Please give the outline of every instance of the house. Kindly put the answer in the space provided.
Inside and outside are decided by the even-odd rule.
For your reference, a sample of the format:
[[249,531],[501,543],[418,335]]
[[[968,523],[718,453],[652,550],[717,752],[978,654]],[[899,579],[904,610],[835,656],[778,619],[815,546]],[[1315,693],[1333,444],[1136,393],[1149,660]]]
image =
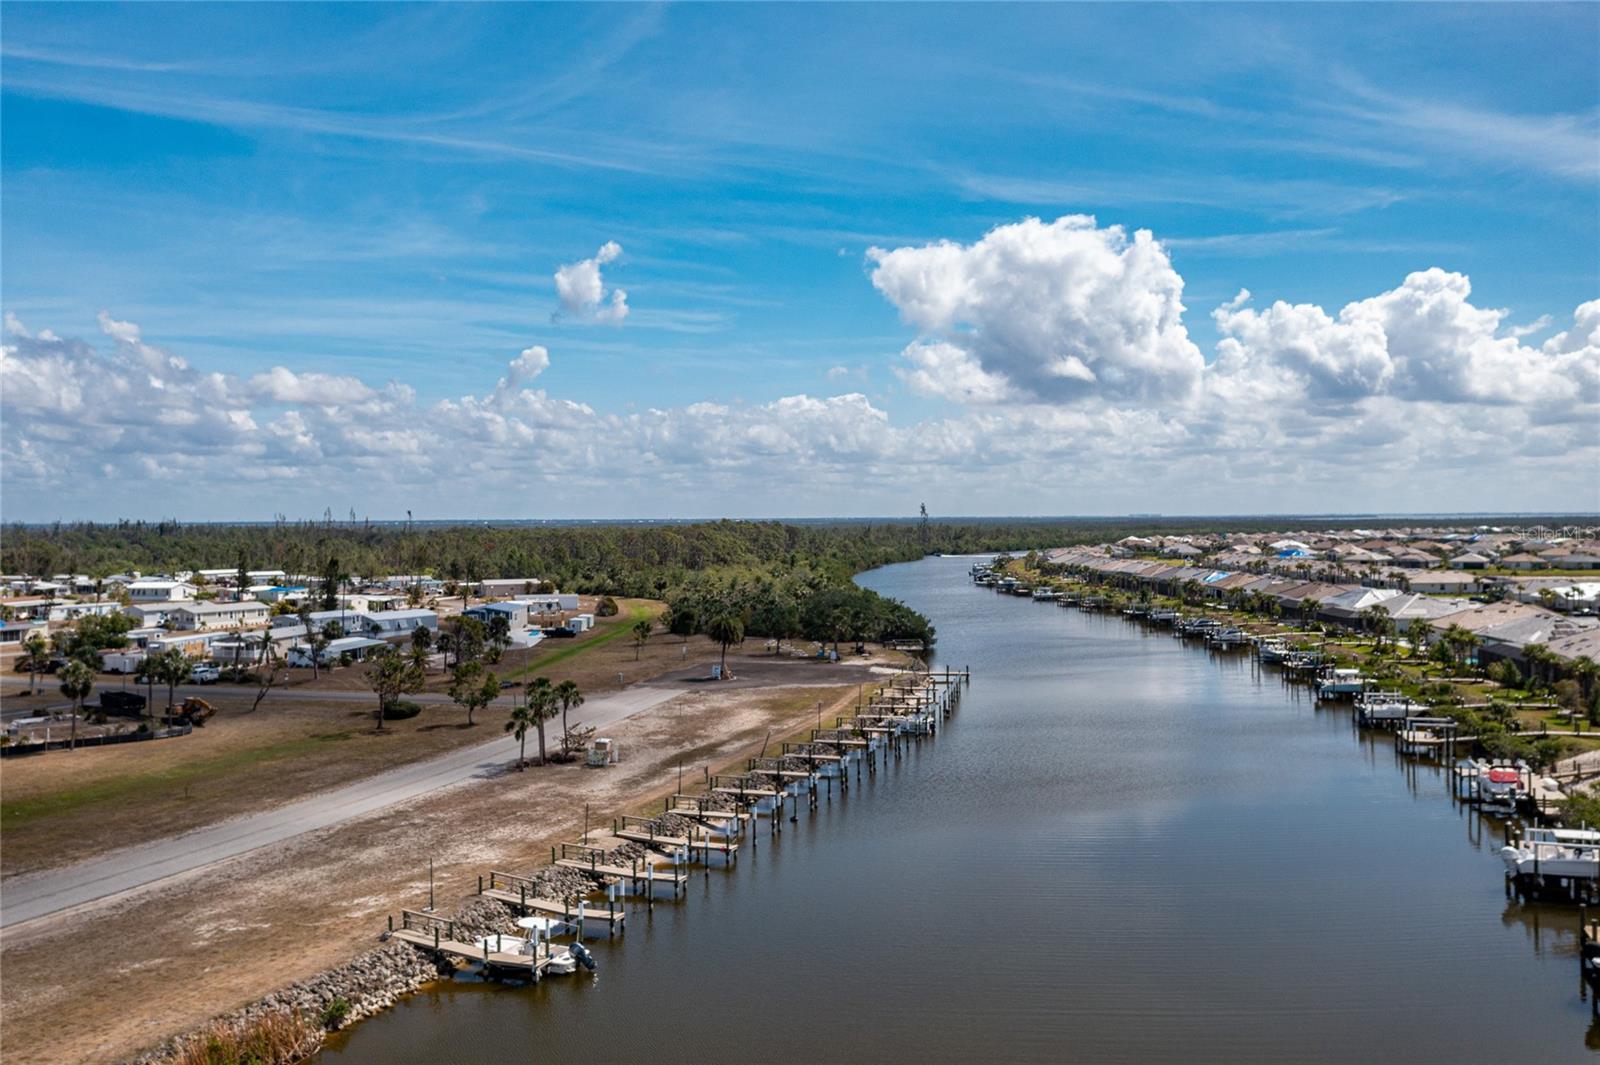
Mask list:
[[1554,555],[1548,559],[1553,567],[1566,570],[1593,570],[1600,569],[1600,556],[1583,552],[1568,552]]
[[530,624],[531,603],[518,601],[508,601],[482,604],[469,608],[463,612],[463,616],[471,617],[487,625],[496,616],[506,617],[509,627],[513,630],[527,628]]
[[1413,547],[1400,547],[1393,550],[1390,554],[1390,560],[1393,565],[1410,569],[1419,568],[1427,568],[1433,566],[1437,560],[1433,555]]
[[348,610],[369,614],[375,612],[392,610],[404,607],[405,596],[384,591],[377,593],[364,593],[342,594],[337,597],[339,605]]
[[530,614],[552,615],[579,609],[579,597],[574,594],[550,594],[518,595],[514,601],[527,604]]
[[347,631],[360,631],[380,639],[410,639],[415,630],[421,628],[436,632],[438,628],[438,617],[436,611],[424,609],[400,609],[369,612],[364,615],[365,625],[357,629],[347,629]]
[[284,600],[295,602],[301,601],[309,595],[309,589],[302,585],[275,585],[265,584],[252,586],[249,590],[259,601],[271,604]]
[[[364,661],[375,649],[389,646],[384,640],[361,636],[347,636],[330,641],[322,651],[319,659],[323,665],[337,663],[347,654],[354,661]],[[310,668],[313,664],[310,648],[302,644],[295,644],[289,648],[286,660],[291,667]]]
[[479,582],[479,595],[486,598],[518,596],[535,594],[542,582],[537,576],[527,578],[498,578],[486,579]]
[[52,604],[49,613],[49,621],[72,621],[85,616],[106,616],[120,612],[121,608],[117,602],[109,600],[100,602],[59,601]]
[[1363,622],[1362,616],[1366,610],[1376,607],[1382,607],[1392,615],[1388,605],[1391,601],[1401,597],[1402,593],[1389,589],[1361,587],[1347,590],[1321,600],[1319,615],[1349,626],[1359,627]]
[[1522,603],[1535,603],[1566,612],[1592,613],[1600,608],[1600,581],[1576,581],[1571,578],[1524,578],[1506,583],[1511,597]]
[[1600,625],[1554,637],[1546,643],[1547,649],[1558,658],[1569,663],[1579,658],[1586,658],[1600,663]]
[[182,603],[172,608],[169,615],[175,622],[179,629],[188,631],[225,629],[266,624],[269,610],[265,604],[252,600],[223,603]]
[[1549,611],[1541,610],[1536,614],[1521,617],[1478,630],[1480,642],[1480,660],[1509,659],[1521,662],[1526,661],[1526,649],[1533,644],[1547,645],[1551,642],[1595,629],[1600,623],[1597,619],[1568,617]]
[[1489,566],[1492,561],[1488,556],[1475,552],[1464,552],[1449,559],[1447,564],[1451,569],[1460,570],[1480,570]]
[[130,582],[126,587],[130,603],[153,603],[192,600],[196,593],[196,587],[192,584],[181,581],[157,578],[143,578]]
[[26,620],[8,619],[0,622],[0,645],[18,645],[26,641],[32,634],[37,633],[42,636],[47,635],[47,623],[42,620]]
[[1471,608],[1474,604],[1467,599],[1447,599],[1416,593],[1403,593],[1382,604],[1394,620],[1398,631],[1406,632],[1414,622],[1424,622],[1431,626],[1436,619]]
[[1469,573],[1431,570],[1414,574],[1408,578],[1411,589],[1417,592],[1423,592],[1461,595],[1474,593],[1479,590],[1479,579]]
[[1548,568],[1551,563],[1537,555],[1525,552],[1509,555],[1501,559],[1499,564],[1506,568],[1516,570],[1531,570]]
[[17,620],[47,620],[55,603],[54,598],[29,596],[0,599],[0,605],[11,618]]
[[406,592],[413,588],[418,589],[420,593],[426,596],[433,596],[442,593],[445,582],[441,579],[424,575],[391,575],[374,582],[381,586],[394,591]]
[[165,633],[159,637],[151,638],[146,645],[147,654],[157,654],[169,650],[177,649],[192,657],[199,658],[209,658],[211,644],[220,637],[218,633],[206,631],[193,631],[177,633]]
[[122,612],[133,618],[139,627],[159,627],[164,625],[173,610],[180,606],[189,605],[193,600],[130,603],[122,608]]

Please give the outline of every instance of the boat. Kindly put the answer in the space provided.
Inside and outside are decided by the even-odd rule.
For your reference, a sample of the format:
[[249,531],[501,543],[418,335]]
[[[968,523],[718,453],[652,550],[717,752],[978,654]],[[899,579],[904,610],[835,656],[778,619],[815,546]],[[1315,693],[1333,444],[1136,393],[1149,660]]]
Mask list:
[[1366,681],[1360,669],[1352,668],[1335,668],[1323,672],[1318,681],[1317,692],[1318,698],[1329,699],[1347,695],[1355,695],[1364,692]]
[[1260,661],[1268,663],[1277,663],[1282,662],[1285,656],[1290,653],[1291,649],[1289,645],[1283,641],[1274,639],[1265,641],[1257,645],[1257,656]]
[[1206,639],[1209,645],[1221,648],[1231,648],[1245,645],[1249,640],[1248,635],[1242,630],[1235,627],[1221,627],[1206,633]]
[[1600,880],[1600,832],[1586,829],[1529,829],[1518,842],[1502,847],[1500,853],[1509,874],[1514,877],[1561,878],[1576,880]]
[[1355,707],[1362,723],[1369,724],[1376,722],[1402,722],[1409,718],[1425,716],[1430,709],[1399,692],[1385,691],[1366,691],[1355,695]]
[[1487,811],[1510,813],[1515,811],[1518,799],[1525,793],[1522,770],[1508,766],[1491,766],[1479,763],[1476,785],[1476,796],[1481,808]]

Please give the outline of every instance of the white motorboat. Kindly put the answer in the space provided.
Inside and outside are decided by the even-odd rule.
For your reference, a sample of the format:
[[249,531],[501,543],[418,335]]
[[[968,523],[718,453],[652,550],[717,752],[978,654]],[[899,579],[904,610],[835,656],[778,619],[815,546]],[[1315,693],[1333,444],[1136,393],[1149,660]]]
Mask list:
[[1317,690],[1318,697],[1326,699],[1346,695],[1356,695],[1365,690],[1365,679],[1360,669],[1352,668],[1336,668],[1325,672],[1319,680]]
[[1242,646],[1249,642],[1249,636],[1241,629],[1234,627],[1223,627],[1207,633],[1206,640],[1210,646],[1222,648],[1230,648]]
[[1482,808],[1491,811],[1511,812],[1515,810],[1519,796],[1525,793],[1521,771],[1514,767],[1504,766],[1487,766],[1480,763],[1476,781],[1477,798]]
[[1288,644],[1280,640],[1268,640],[1257,645],[1257,655],[1260,660],[1267,663],[1274,663],[1281,662],[1291,649]]
[[1586,829],[1560,829],[1537,828],[1527,830],[1523,838],[1502,848],[1500,853],[1509,873],[1514,876],[1554,877],[1576,879],[1600,879],[1600,832]]

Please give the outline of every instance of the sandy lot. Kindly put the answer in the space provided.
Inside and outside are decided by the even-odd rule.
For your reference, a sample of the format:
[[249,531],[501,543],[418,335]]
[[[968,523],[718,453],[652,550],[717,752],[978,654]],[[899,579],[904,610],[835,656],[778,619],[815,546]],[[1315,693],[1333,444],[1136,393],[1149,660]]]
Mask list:
[[804,686],[722,691],[692,690],[611,730],[628,754],[625,764],[600,772],[567,765],[531,769],[438,791],[386,814],[307,836],[160,884],[81,916],[42,920],[5,933],[0,946],[3,1055],[8,1065],[68,1061],[113,1062],[169,1035],[341,961],[374,944],[388,913],[426,904],[428,858],[434,859],[442,907],[471,891],[487,869],[531,870],[547,859],[550,844],[575,838],[587,802],[598,820],[642,807],[675,789],[680,758],[692,770],[718,767],[757,753],[769,729],[778,737],[813,724],[820,699],[828,716],[856,700],[857,688],[851,684],[827,687]]
[[[466,727],[465,712],[434,690],[416,698],[425,706],[418,717],[388,723],[381,734],[373,729],[375,698],[365,691],[358,670],[349,667],[325,675],[313,691],[307,670],[295,671],[297,685],[274,694],[251,713],[251,693],[212,686],[201,696],[221,708],[211,722],[187,737],[10,759],[0,765],[0,876],[7,877],[76,861],[114,848],[169,835],[269,807],[416,760],[499,736],[517,688],[507,690],[502,703],[478,714],[476,727]],[[626,600],[616,638],[603,643],[584,637],[509,655],[496,672],[521,681],[540,675],[574,681],[589,695],[619,690],[618,676],[630,684],[655,677],[692,691],[724,687],[690,679],[708,676],[719,650],[707,640],[658,635],[639,653],[626,633],[629,609],[649,607]],[[756,642],[729,650],[729,666],[742,680],[725,683],[730,689],[754,684],[861,683],[870,675],[859,666],[773,658]],[[559,719],[546,728],[552,749],[559,734]],[[581,707],[570,715],[574,724],[584,720]]]

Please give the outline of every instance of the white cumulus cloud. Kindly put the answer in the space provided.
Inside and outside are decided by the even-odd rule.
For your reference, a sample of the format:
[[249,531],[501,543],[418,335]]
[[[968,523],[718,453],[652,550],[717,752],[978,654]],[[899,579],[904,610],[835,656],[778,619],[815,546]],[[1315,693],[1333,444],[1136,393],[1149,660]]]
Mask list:
[[593,257],[559,267],[554,276],[560,307],[567,314],[584,320],[620,322],[629,314],[626,291],[620,288],[606,289],[600,267],[617,259],[622,253],[622,247],[615,241],[606,241]]
[[[1023,396],[1050,402],[1102,399],[1154,401],[1184,397],[1197,385],[1204,363],[1183,324],[1183,280],[1149,230],[1137,230],[1131,238],[1121,226],[1099,227],[1092,216],[1071,215],[1046,223],[1034,218],[996,227],[970,246],[949,242],[868,251],[872,282],[918,332],[918,339],[905,350],[908,380],[922,392],[965,395],[978,403]],[[941,391],[934,378],[943,368],[962,383]]]

